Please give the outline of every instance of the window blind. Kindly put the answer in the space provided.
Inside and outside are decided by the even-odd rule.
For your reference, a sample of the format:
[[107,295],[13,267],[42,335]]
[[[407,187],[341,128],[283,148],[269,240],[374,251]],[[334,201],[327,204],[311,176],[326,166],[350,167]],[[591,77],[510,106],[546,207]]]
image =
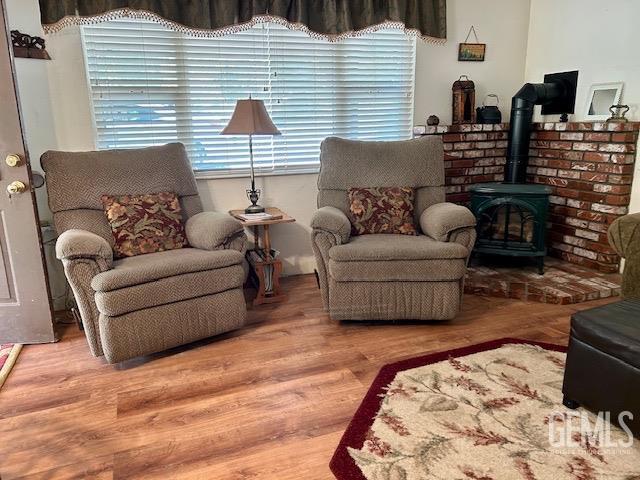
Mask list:
[[312,38],[305,34],[274,23],[261,23],[249,29],[221,37],[201,38],[174,31],[154,22],[131,19],[81,27],[95,123],[97,149],[142,147],[177,141],[184,142],[195,172],[213,172],[220,175],[245,173],[248,168],[248,136],[219,136],[231,116],[237,99],[251,97],[263,100],[281,136],[254,136],[254,161],[258,172],[291,172],[317,170],[320,142],[330,134],[355,139],[395,140],[410,138],[412,126],[415,50],[415,40],[398,30],[379,31],[334,43]]

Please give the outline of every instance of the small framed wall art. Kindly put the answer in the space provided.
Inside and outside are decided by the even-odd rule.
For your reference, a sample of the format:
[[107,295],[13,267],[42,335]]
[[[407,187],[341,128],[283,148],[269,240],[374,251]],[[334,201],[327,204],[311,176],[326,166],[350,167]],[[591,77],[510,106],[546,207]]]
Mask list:
[[[472,25],[464,42],[459,44],[458,61],[485,61],[486,44],[478,42],[478,38],[473,25]],[[477,43],[467,43],[472,32]]]
[[484,61],[485,57],[486,44],[476,43],[459,43],[458,61]]

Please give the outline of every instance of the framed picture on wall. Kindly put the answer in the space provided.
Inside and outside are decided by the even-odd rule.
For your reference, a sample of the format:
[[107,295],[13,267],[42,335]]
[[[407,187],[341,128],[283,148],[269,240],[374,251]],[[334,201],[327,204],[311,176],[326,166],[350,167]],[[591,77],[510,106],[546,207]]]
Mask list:
[[485,58],[486,44],[482,43],[459,43],[458,61],[484,61]]

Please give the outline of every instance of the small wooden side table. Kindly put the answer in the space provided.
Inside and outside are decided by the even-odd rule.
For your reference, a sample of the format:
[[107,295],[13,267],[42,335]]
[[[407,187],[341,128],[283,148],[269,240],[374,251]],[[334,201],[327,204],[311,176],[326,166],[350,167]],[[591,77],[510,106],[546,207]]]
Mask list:
[[[279,209],[274,207],[266,207],[266,212],[278,218],[263,220],[251,220],[247,221],[237,217],[240,214],[244,214],[244,210],[230,210],[228,213],[238,220],[246,227],[252,227],[254,232],[255,242],[255,250],[260,252],[264,259],[261,261],[249,261],[250,266],[254,267],[251,271],[250,276],[257,290],[257,295],[253,302],[254,306],[266,303],[274,303],[286,300],[286,295],[282,293],[279,281],[282,269],[282,264],[280,260],[272,257],[272,250],[269,230],[271,225],[295,222],[295,219]],[[272,266],[272,271],[271,290],[267,290],[267,283],[265,277],[265,267]],[[260,227],[262,227],[262,235],[260,235]]]

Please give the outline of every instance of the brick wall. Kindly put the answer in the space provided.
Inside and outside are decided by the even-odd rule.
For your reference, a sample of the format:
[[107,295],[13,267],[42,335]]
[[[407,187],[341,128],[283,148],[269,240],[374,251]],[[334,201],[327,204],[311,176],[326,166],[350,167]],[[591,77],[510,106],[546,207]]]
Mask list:
[[[608,244],[606,231],[612,221],[628,212],[637,138],[640,122],[617,124],[575,122],[571,123],[536,123],[532,134],[528,178],[529,182],[550,185],[553,190],[549,215],[548,246],[550,254],[568,261],[606,272],[618,271],[619,259]],[[476,183],[496,181],[503,181],[508,124],[484,125],[483,124],[427,127],[426,135],[442,135],[445,152],[445,168],[447,201],[466,204],[469,199],[468,187]]]
[[536,124],[536,131],[532,136],[528,174],[529,181],[549,185],[554,189],[550,207],[549,249],[552,254],[568,261],[604,271],[618,271],[619,259],[608,243],[606,232],[612,221],[628,212],[639,122],[624,124],[588,123],[554,123]]
[[480,124],[448,125],[447,126],[427,127],[426,135],[442,135],[445,152],[445,173],[447,201],[458,203],[468,203],[469,198],[468,188],[475,183],[498,181],[503,181],[504,173],[505,157],[509,124],[484,125]]

